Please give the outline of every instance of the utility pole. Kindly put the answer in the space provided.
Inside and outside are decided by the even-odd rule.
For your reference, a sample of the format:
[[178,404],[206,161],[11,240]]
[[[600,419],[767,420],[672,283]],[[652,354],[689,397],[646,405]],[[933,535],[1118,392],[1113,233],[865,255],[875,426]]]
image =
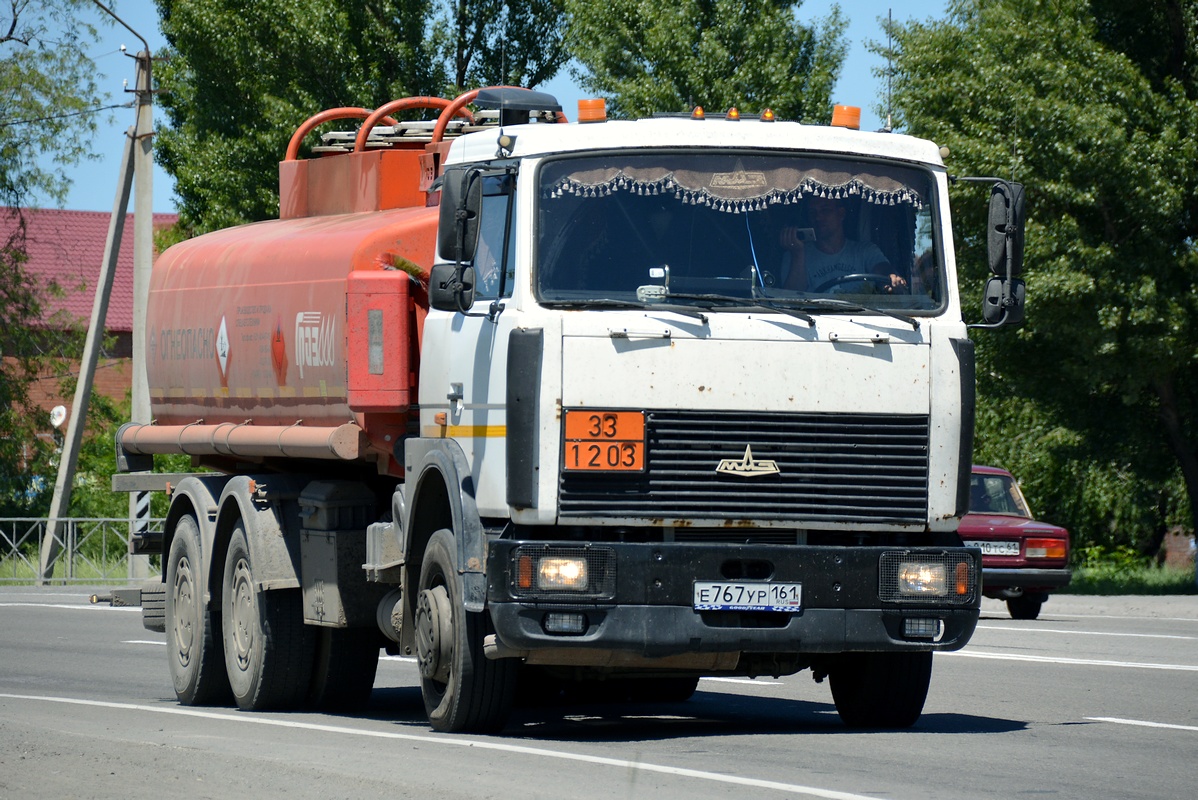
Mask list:
[[[151,70],[151,56],[148,47],[138,54],[136,144],[134,155],[135,190],[132,361],[133,367],[131,409],[131,422],[146,423],[152,421],[146,365],[146,316],[153,252],[152,155],[153,120]],[[138,491],[129,494],[130,536],[142,536],[147,532],[150,514],[150,492]],[[132,579],[146,579],[149,573],[149,556],[129,554],[128,577]]]
[[[149,396],[145,365],[145,315],[153,250],[152,187],[152,106],[151,55],[148,42],[98,0],[92,0],[95,4],[141,40],[144,48],[135,57],[138,68],[136,84],[136,125],[129,130],[105,250],[68,427],[64,440],[47,526],[40,549],[38,583],[42,584],[52,579],[54,566],[61,549],[64,524],[69,507],[74,476],[104,330],[108,303],[120,249],[130,193],[137,175],[134,232],[134,288],[132,417],[134,421],[149,422]],[[135,493],[130,496],[131,535],[144,532],[149,516],[148,493]],[[148,557],[130,556],[129,578],[144,577],[148,571]]]

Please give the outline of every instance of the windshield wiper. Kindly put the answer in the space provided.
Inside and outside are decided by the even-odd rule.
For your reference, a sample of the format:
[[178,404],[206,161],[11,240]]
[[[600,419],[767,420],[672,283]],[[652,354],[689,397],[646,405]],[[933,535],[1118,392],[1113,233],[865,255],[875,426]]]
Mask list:
[[802,298],[795,301],[808,307],[825,308],[831,308],[869,312],[887,316],[911,325],[914,330],[920,330],[920,324],[918,320],[912,317],[896,312],[881,308],[873,307],[836,298]]
[[709,303],[715,305],[748,310],[766,310],[773,311],[797,318],[807,323],[809,327],[814,327],[815,319],[810,315],[802,311],[779,304],[758,296],[747,298],[716,294],[689,294],[671,293],[669,297]]
[[632,300],[601,299],[544,301],[541,304],[548,307],[579,309],[597,308],[646,310],[671,312],[700,320],[704,324],[708,324],[708,318],[701,308],[690,306],[681,306],[659,303],[648,303]]

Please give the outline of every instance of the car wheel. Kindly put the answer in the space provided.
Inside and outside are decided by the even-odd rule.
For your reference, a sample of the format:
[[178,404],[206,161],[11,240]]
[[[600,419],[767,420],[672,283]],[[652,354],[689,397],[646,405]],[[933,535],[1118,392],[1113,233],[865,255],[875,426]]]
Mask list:
[[1038,619],[1045,597],[1037,594],[1026,594],[1020,596],[1007,599],[1006,603],[1011,617],[1017,620],[1031,620]]

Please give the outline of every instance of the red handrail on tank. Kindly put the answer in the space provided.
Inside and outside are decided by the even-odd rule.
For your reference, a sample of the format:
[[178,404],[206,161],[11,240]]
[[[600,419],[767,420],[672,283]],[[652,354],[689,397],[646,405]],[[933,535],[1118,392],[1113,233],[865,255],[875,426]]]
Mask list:
[[[376,109],[367,117],[357,133],[353,152],[360,152],[364,151],[369,134],[380,120],[392,113],[411,108],[437,108],[443,110],[450,106],[451,101],[440,97],[424,96],[419,96],[393,100]],[[464,108],[458,108],[454,114],[463,117],[470,123],[474,122],[473,114]]]
[[[474,100],[480,92],[489,89],[518,89],[524,91],[533,91],[526,87],[508,86],[492,86],[468,91],[456,97],[439,117],[432,135],[432,143],[441,142],[450,119],[457,114],[459,110]],[[568,121],[563,112],[559,111],[555,113],[558,123],[564,123]]]
[[[339,107],[317,113],[304,122],[294,133],[289,143],[284,160],[291,161],[298,159],[299,150],[303,140],[314,128],[325,122],[344,119],[367,119],[373,112],[369,109],[358,107]],[[398,124],[397,120],[388,117],[385,122],[392,125]]]

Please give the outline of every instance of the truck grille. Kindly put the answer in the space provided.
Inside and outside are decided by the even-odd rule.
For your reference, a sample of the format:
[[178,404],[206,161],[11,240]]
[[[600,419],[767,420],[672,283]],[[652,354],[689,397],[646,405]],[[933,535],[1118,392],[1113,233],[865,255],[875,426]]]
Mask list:
[[[642,473],[563,473],[560,482],[559,510],[561,517],[620,517],[818,521],[860,523],[917,523],[926,521],[929,419],[926,415],[802,414],[649,411],[646,417],[646,470]],[[747,447],[754,462],[774,461],[778,472],[750,477],[716,472],[722,461],[746,463]]]

